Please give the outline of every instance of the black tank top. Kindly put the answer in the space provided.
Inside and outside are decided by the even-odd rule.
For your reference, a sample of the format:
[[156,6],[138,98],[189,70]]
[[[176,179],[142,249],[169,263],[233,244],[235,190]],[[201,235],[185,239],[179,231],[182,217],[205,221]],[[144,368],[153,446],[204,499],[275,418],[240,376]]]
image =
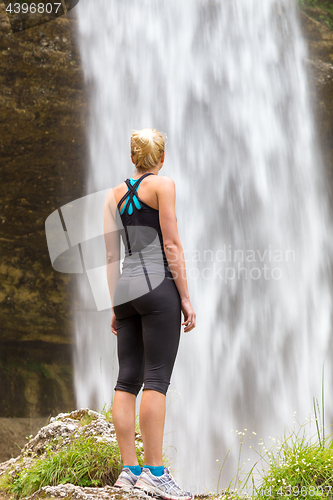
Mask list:
[[[128,190],[118,203],[116,213],[116,217],[117,225],[123,241],[125,249],[125,256],[122,268],[122,275],[127,276],[137,276],[145,274],[147,279],[149,289],[151,289],[149,281],[148,274],[152,273],[162,275],[169,278],[173,278],[164,251],[163,238],[159,220],[159,210],[149,206],[139,197],[137,191],[141,181],[148,175],[156,175],[152,173],[146,173],[136,180],[132,179],[126,179],[125,182],[128,186]],[[125,199],[127,200],[120,211],[120,206]]]

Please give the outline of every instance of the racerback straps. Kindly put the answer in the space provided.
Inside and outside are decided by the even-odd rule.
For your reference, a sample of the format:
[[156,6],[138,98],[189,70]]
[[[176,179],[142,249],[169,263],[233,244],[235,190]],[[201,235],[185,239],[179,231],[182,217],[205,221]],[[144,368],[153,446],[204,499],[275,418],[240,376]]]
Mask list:
[[128,186],[128,190],[118,203],[118,208],[119,208],[122,202],[128,197],[129,197],[120,213],[122,214],[125,210],[126,206],[128,206],[128,212],[127,212],[130,216],[133,212],[133,205],[135,205],[139,210],[141,207],[137,198],[137,194],[136,192],[138,188],[140,183],[143,179],[144,178],[149,175],[156,175],[152,173],[146,173],[140,177],[133,185],[131,184],[129,179],[126,179],[125,182]]

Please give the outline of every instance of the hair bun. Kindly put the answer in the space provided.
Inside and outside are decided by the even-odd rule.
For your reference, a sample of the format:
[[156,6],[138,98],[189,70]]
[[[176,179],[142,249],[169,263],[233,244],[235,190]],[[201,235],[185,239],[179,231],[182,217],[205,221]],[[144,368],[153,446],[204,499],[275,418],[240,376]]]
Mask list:
[[133,130],[131,141],[131,152],[137,168],[140,169],[150,169],[155,167],[159,162],[164,150],[165,144],[163,136],[157,130],[150,128],[145,128],[139,131]]
[[144,156],[150,154],[154,147],[154,143],[151,131],[148,129],[143,129],[143,130],[139,132],[137,139],[137,144],[140,145],[141,149],[141,154]]

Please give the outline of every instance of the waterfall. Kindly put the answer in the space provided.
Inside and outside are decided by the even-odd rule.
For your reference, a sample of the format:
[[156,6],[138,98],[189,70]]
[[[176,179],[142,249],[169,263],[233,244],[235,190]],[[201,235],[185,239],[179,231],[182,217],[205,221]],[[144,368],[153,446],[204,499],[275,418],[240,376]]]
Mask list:
[[[257,457],[248,446],[258,447],[260,437],[269,445],[269,437],[282,438],[285,427],[292,428],[295,411],[300,423],[312,414],[314,396],[320,401],[323,363],[325,368],[325,395],[332,391],[331,334],[332,295],[331,290],[332,233],[324,168],[313,116],[305,65],[308,50],[301,34],[296,3],[292,0],[158,0],[81,0],[76,10],[78,18],[78,39],[91,110],[87,133],[89,152],[87,179],[87,194],[112,188],[134,174],[129,151],[131,130],[151,126],[167,134],[166,159],[160,174],[170,176],[176,182],[176,210],[180,237],[184,248],[190,297],[197,316],[197,327],[189,333],[182,335],[167,400],[165,447],[179,484],[197,494],[217,487],[219,468],[232,445],[219,485],[224,488],[237,471],[238,443],[234,436],[237,430],[253,437],[243,445],[241,462],[249,469]],[[110,330],[111,310],[97,311],[87,282],[81,274],[77,281],[77,303],[73,304],[75,321],[75,351],[74,364],[77,405],[99,409],[111,403],[117,375],[116,338]],[[333,416],[332,400],[326,398],[326,424]]]

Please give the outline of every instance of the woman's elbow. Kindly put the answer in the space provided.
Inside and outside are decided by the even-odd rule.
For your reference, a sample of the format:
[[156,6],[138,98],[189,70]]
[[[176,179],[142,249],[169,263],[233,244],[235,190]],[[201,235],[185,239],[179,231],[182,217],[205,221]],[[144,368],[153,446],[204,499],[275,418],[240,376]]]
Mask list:
[[169,251],[176,251],[182,248],[182,246],[180,241],[179,239],[177,240],[171,240],[164,242],[164,250]]
[[106,256],[107,265],[108,264],[115,262],[119,260],[119,255],[112,252],[108,252]]

